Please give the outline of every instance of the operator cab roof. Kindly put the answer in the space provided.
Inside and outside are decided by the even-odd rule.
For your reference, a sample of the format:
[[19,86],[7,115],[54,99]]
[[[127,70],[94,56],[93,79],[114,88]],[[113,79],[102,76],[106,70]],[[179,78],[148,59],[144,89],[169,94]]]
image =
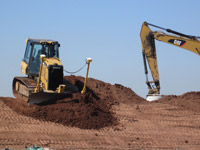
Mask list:
[[31,41],[35,43],[43,43],[43,42],[51,44],[52,43],[58,43],[60,42],[48,39],[35,39],[28,38],[26,39],[26,43],[29,41]]

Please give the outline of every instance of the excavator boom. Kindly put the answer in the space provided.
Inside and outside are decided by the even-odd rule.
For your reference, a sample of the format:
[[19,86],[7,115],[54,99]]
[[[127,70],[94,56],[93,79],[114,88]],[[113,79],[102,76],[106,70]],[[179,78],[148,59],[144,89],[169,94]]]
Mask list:
[[[151,100],[155,100],[161,97],[160,92],[160,83],[158,69],[157,58],[156,53],[155,40],[161,41],[178,47],[185,49],[197,54],[198,55],[200,55],[200,41],[197,39],[200,38],[200,37],[188,35],[169,29],[167,29],[145,22],[143,22],[141,30],[140,35],[142,47],[142,51],[144,63],[145,72],[146,76],[146,83],[149,89],[149,91],[147,97],[153,97],[155,98],[150,98]],[[163,33],[165,32],[157,31],[151,31],[150,27],[148,26],[152,26],[173,34],[174,35]],[[152,75],[153,81],[149,81],[148,78],[148,71],[147,62]]]

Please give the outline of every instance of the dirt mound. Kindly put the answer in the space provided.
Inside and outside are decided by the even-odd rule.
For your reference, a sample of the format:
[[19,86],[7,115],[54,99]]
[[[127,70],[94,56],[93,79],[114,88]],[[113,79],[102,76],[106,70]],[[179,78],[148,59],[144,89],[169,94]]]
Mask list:
[[[118,103],[132,104],[147,103],[147,101],[143,98],[139,96],[133,91],[129,88],[122,85],[118,84],[111,85],[110,83],[106,83],[102,81],[91,78],[89,78],[87,84],[87,90],[88,92],[91,88],[96,95],[102,99],[111,99],[112,103],[114,102],[115,104]],[[80,76],[66,76],[65,78],[70,81],[81,89],[82,89],[85,78],[84,78]],[[81,81],[81,85],[80,83]]]
[[[60,149],[64,150],[71,149],[191,149],[195,150],[200,149],[199,134],[200,136],[200,92],[190,92],[179,96],[175,95],[168,95],[159,100],[152,102],[148,102],[139,96],[129,88],[123,86],[119,84],[112,85],[95,79],[88,79],[87,94],[82,96],[80,93],[73,94],[64,99],[48,104],[33,105],[29,106],[24,102],[17,99],[11,98],[0,97],[0,149],[8,147],[12,149],[23,149],[25,145],[30,147],[34,144],[55,149]],[[84,77],[68,76],[66,78],[78,87],[80,92],[83,87]],[[96,129],[94,130],[82,130],[84,129]],[[105,129],[99,130],[97,130],[103,128]],[[51,122],[56,122],[56,124]]]
[[176,106],[177,107],[181,109],[185,109],[194,111],[195,112],[200,112],[200,92],[189,92],[185,93],[179,96],[175,95],[171,95],[165,96],[157,101],[154,102],[156,103],[165,103]]
[[[30,106],[25,102],[12,98],[4,98],[3,100],[5,104],[6,104],[15,111],[20,114],[32,117],[41,120],[50,121],[62,124],[67,126],[76,127],[84,129],[99,129],[105,127],[118,125],[118,120],[112,110],[112,105],[117,105],[121,102],[122,103],[134,104],[139,103],[145,103],[146,101],[133,92],[131,89],[118,84],[113,85],[98,80],[92,79],[88,79],[87,93],[84,95],[79,94],[81,93],[76,93],[68,96],[67,98],[49,103],[49,104],[32,105]],[[72,76],[66,76],[65,78],[77,86],[80,92],[83,87],[84,78],[79,76],[80,77]]]

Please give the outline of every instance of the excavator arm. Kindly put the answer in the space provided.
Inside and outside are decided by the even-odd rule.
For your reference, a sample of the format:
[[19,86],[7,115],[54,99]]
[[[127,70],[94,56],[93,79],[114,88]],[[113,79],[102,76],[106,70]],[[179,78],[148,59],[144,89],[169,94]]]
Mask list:
[[[146,83],[149,89],[149,93],[147,94],[160,94],[160,88],[159,77],[157,61],[156,51],[155,44],[154,36],[152,31],[151,30],[148,26],[146,22],[144,22],[142,26],[141,32],[140,34],[142,46],[142,51],[144,63],[145,72],[146,76]],[[154,81],[150,81],[148,80],[148,76],[147,61],[150,68],[153,80]]]
[[[146,76],[146,83],[149,89],[148,95],[160,94],[160,83],[158,70],[157,59],[156,53],[155,40],[161,41],[184,49],[188,50],[197,54],[198,55],[200,55],[200,42],[198,39],[199,37],[188,35],[186,35],[170,29],[166,29],[146,22],[143,22],[140,34],[142,47],[142,51],[144,63],[144,67]],[[174,35],[163,33],[165,32],[157,31],[153,31],[148,27],[151,26],[167,31],[166,32],[174,34]],[[149,81],[148,79],[148,75],[147,62],[152,75],[153,81]]]

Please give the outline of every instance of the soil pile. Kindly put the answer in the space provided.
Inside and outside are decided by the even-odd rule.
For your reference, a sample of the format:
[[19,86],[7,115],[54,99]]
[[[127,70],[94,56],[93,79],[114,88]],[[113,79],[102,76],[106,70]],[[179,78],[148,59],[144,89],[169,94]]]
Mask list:
[[[113,104],[123,103],[128,104],[133,104],[148,103],[145,99],[139,96],[133,91],[129,88],[119,84],[115,84],[113,85],[109,83],[106,83],[97,79],[89,78],[87,84],[87,91],[91,91],[92,90],[96,95],[102,99],[107,99],[107,102],[111,102]],[[80,76],[66,76],[65,78],[74,84],[80,88],[78,89],[82,89],[85,78],[84,78]]]
[[[112,85],[89,77],[87,87],[87,94],[81,96],[80,92],[83,88],[84,78],[79,76],[66,76],[65,78],[78,87],[79,93],[72,94],[64,99],[55,101],[47,104],[33,105],[29,106],[26,102],[20,101],[19,99],[0,97],[0,149],[7,147],[14,149],[23,149],[26,144],[30,147],[34,144],[49,148],[66,150],[71,149],[185,149],[200,150],[200,145],[199,139],[200,131],[200,92],[189,92],[179,96],[173,95],[166,96],[156,101],[148,102],[139,96],[129,88],[123,86],[119,84]],[[94,130],[81,130],[78,128],[85,129],[96,129]],[[72,127],[79,127],[77,128],[70,128]],[[51,122],[56,122],[56,124]],[[108,127],[104,129],[101,128]]]
[[179,96],[175,95],[171,95],[165,96],[157,101],[154,102],[156,103],[165,103],[176,106],[177,107],[180,109],[188,110],[192,110],[194,112],[200,112],[200,92],[189,92],[185,93]]
[[[4,98],[3,102],[19,114],[20,114],[32,117],[41,120],[50,121],[62,124],[67,126],[76,127],[83,129],[99,129],[105,127],[118,125],[118,119],[114,114],[112,110],[112,106],[121,103],[133,104],[140,103],[145,103],[146,101],[133,92],[131,89],[118,84],[113,85],[94,79],[88,79],[87,94],[83,95],[79,93],[75,93],[71,95],[64,99],[51,102],[45,103],[38,105],[34,105],[28,106],[27,103],[17,99],[11,98]],[[73,84],[77,86],[80,92],[83,88],[84,78],[79,76],[66,76],[65,78]]]

